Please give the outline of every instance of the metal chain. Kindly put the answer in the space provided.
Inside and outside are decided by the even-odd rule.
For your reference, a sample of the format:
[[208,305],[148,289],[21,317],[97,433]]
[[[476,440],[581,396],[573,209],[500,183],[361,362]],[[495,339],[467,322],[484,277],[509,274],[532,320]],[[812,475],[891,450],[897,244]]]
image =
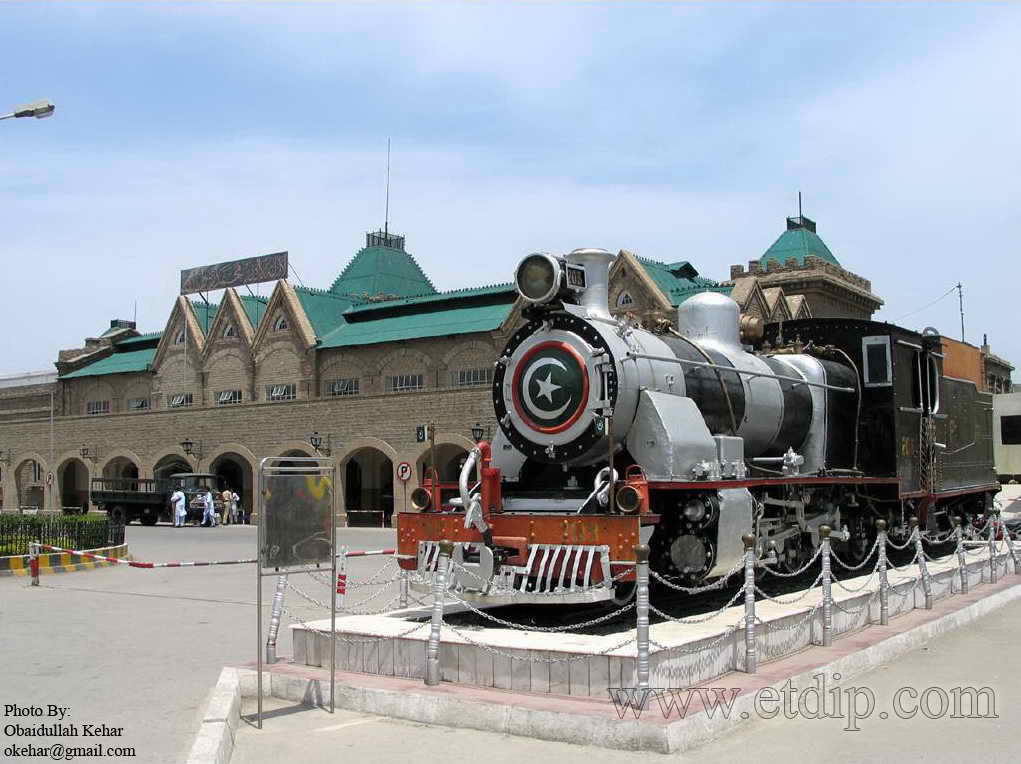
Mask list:
[[955,529],[951,529],[942,536],[937,535],[935,538],[929,537],[925,534],[921,536],[923,543],[934,544],[941,544],[955,537]]
[[[367,639],[352,639],[335,632],[333,636],[336,641],[340,641],[349,644],[376,644],[384,640],[399,639],[407,636],[418,630],[430,625],[428,621],[424,621],[403,632],[393,635],[365,638]],[[321,636],[329,637],[329,632],[317,628],[311,625],[298,616],[293,613],[285,606],[281,606],[282,612],[288,616],[289,620],[293,623],[298,624],[311,631]]]
[[915,532],[916,534],[917,530],[913,530],[911,534],[910,533],[904,544],[900,545],[893,542],[889,536],[887,536],[887,545],[896,550],[903,550],[905,549],[914,542]]
[[[363,587],[379,585],[384,585],[395,582],[399,579],[399,575],[393,576],[384,580],[375,580],[382,573],[389,570],[396,562],[396,558],[391,557],[386,564],[370,576],[367,580],[361,581],[354,581],[349,577],[347,584],[349,588]],[[323,574],[312,570],[308,571],[311,578],[326,586],[331,586],[329,579],[322,578]]]
[[[776,632],[788,632],[787,636],[780,639],[778,644],[774,644],[771,648],[767,640],[763,645],[762,656],[767,660],[785,656],[789,654],[792,650],[794,642],[798,639],[798,632],[804,625],[812,620],[821,606],[821,602],[812,608],[800,619],[794,623],[784,626],[775,625],[775,622],[763,623],[764,630],[770,635]],[[808,642],[812,643],[812,634],[810,633]],[[774,642],[778,640],[770,640]]]
[[832,600],[832,604],[839,610],[844,613],[849,615],[856,616],[865,610],[865,608],[870,608],[875,599],[878,595],[878,592],[873,592],[870,595],[862,605],[857,608],[843,608],[835,598]]
[[444,620],[443,627],[448,628],[467,643],[491,653],[512,660],[525,661],[552,664],[553,663],[571,663],[597,656],[606,655],[636,641],[636,637],[628,637],[623,641],[605,649],[591,654],[587,653],[561,658],[554,658],[530,654],[512,654],[474,640],[458,628]]
[[744,567],[744,561],[742,560],[723,576],[709,585],[702,586],[688,587],[677,584],[653,570],[650,570],[650,576],[673,590],[689,594],[697,594],[720,589],[725,587],[729,578],[739,571],[742,571]]
[[726,603],[715,611],[701,616],[685,617],[678,617],[672,616],[660,610],[650,603],[649,606],[650,611],[663,618],[672,622],[686,624],[699,624],[708,622],[722,613],[727,609],[744,593],[742,589],[738,589],[734,594]]
[[831,547],[830,555],[832,559],[836,560],[845,570],[852,572],[861,568],[867,563],[878,548],[879,539],[878,535],[867,555],[861,562],[854,566],[849,565],[840,558]]
[[868,587],[876,576],[878,572],[878,563],[877,565],[863,583],[857,587],[851,587],[846,585],[841,581],[835,577],[831,577],[832,582],[845,591],[851,593],[856,593],[861,591]]
[[664,652],[686,654],[690,654],[707,651],[717,646],[726,640],[732,637],[735,632],[739,630],[743,620],[730,627],[718,637],[707,644],[696,646],[679,645],[671,647],[662,644],[650,638],[650,646],[655,647]]
[[[358,602],[351,605],[345,605],[337,608],[337,612],[343,612],[354,615],[366,615],[390,612],[392,604],[399,603],[400,595],[398,594],[392,597],[388,602],[384,604],[382,609],[377,611],[361,612],[357,612],[352,608],[359,607],[376,598],[387,590],[380,590],[380,591]],[[331,606],[304,592],[288,580],[288,588],[310,603],[322,609],[329,610]]]
[[808,588],[804,589],[800,595],[789,599],[781,599],[778,597],[771,596],[755,585],[755,591],[765,598],[782,605],[790,605],[799,602],[807,597],[809,593],[813,591],[815,587],[822,579],[822,574],[820,573]]
[[479,616],[508,628],[529,631],[549,633],[558,633],[597,625],[608,621],[634,608],[636,603],[632,602],[620,608],[585,622],[553,627],[528,626],[505,620],[477,608],[471,603],[461,598],[451,591],[450,596],[457,602],[463,605]]
[[821,553],[821,544],[815,551],[811,558],[798,570],[791,572],[782,572],[771,568],[767,566],[762,567],[764,571],[774,576],[785,578],[792,578],[800,575],[814,563]]

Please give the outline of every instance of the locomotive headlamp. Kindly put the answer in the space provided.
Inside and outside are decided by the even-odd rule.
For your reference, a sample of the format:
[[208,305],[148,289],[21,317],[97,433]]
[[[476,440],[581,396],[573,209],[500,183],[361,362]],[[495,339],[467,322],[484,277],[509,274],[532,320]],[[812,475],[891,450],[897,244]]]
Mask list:
[[692,499],[685,504],[683,511],[685,518],[691,522],[699,522],[705,517],[706,509],[703,501],[696,499]]
[[538,304],[549,302],[560,292],[563,272],[560,262],[553,256],[542,253],[535,253],[525,257],[518,266],[515,276],[515,282],[518,292],[529,302]]

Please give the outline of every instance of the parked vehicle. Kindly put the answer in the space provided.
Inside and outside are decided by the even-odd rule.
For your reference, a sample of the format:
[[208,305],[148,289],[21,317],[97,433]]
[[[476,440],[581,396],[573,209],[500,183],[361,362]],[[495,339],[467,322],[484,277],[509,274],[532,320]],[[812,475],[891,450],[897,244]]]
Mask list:
[[91,482],[90,501],[111,518],[119,522],[129,523],[137,519],[141,524],[151,526],[162,520],[172,523],[172,510],[169,500],[175,488],[181,488],[187,497],[187,521],[200,522],[203,512],[200,497],[209,489],[216,498],[216,511],[222,513],[222,503],[218,497],[223,489],[221,477],[210,473],[176,473],[167,478],[156,479],[134,478],[94,478]]

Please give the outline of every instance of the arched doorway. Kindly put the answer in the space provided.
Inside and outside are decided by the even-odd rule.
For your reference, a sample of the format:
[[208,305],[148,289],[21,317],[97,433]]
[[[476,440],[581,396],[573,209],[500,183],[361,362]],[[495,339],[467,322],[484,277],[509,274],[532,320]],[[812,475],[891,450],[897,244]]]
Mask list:
[[[297,461],[303,459],[313,458],[315,454],[305,451],[296,449],[292,449],[280,454],[281,461],[276,462],[275,467],[296,468],[308,466],[307,462]],[[309,468],[309,474],[313,474],[317,471],[313,468]],[[286,457],[293,457],[297,460],[293,461],[287,460]],[[293,474],[303,474],[299,472]]]
[[340,472],[344,480],[344,495],[348,526],[389,526],[394,509],[393,463],[387,455],[378,449],[371,447],[365,447],[355,451],[346,458],[340,467]]
[[110,460],[103,468],[103,476],[107,478],[116,478],[137,480],[139,476],[139,470],[137,465],[130,459],[124,456],[119,456]]
[[45,506],[45,493],[44,489],[45,469],[42,463],[34,459],[27,459],[19,464],[15,470],[15,477],[18,506],[21,507],[41,509]]
[[253,475],[251,467],[246,459],[241,455],[231,452],[227,452],[216,457],[210,465],[210,471],[219,477],[224,488],[229,488],[240,496],[240,509],[244,512],[250,514],[253,510],[254,491],[253,486]]
[[193,471],[192,467],[184,457],[174,454],[170,454],[160,459],[154,467],[153,474],[156,479],[168,479],[172,474],[183,473],[188,473]]
[[81,508],[83,512],[87,511],[89,502],[88,468],[82,461],[76,458],[69,458],[58,468],[57,475],[60,504],[61,508]]

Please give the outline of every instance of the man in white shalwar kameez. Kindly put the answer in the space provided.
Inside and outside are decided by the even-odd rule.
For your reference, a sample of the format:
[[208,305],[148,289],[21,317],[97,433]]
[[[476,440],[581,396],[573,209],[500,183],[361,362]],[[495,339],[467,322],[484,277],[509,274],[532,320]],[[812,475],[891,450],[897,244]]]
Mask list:
[[176,488],[171,497],[171,503],[174,514],[174,527],[184,527],[186,518],[186,498],[181,488]]

